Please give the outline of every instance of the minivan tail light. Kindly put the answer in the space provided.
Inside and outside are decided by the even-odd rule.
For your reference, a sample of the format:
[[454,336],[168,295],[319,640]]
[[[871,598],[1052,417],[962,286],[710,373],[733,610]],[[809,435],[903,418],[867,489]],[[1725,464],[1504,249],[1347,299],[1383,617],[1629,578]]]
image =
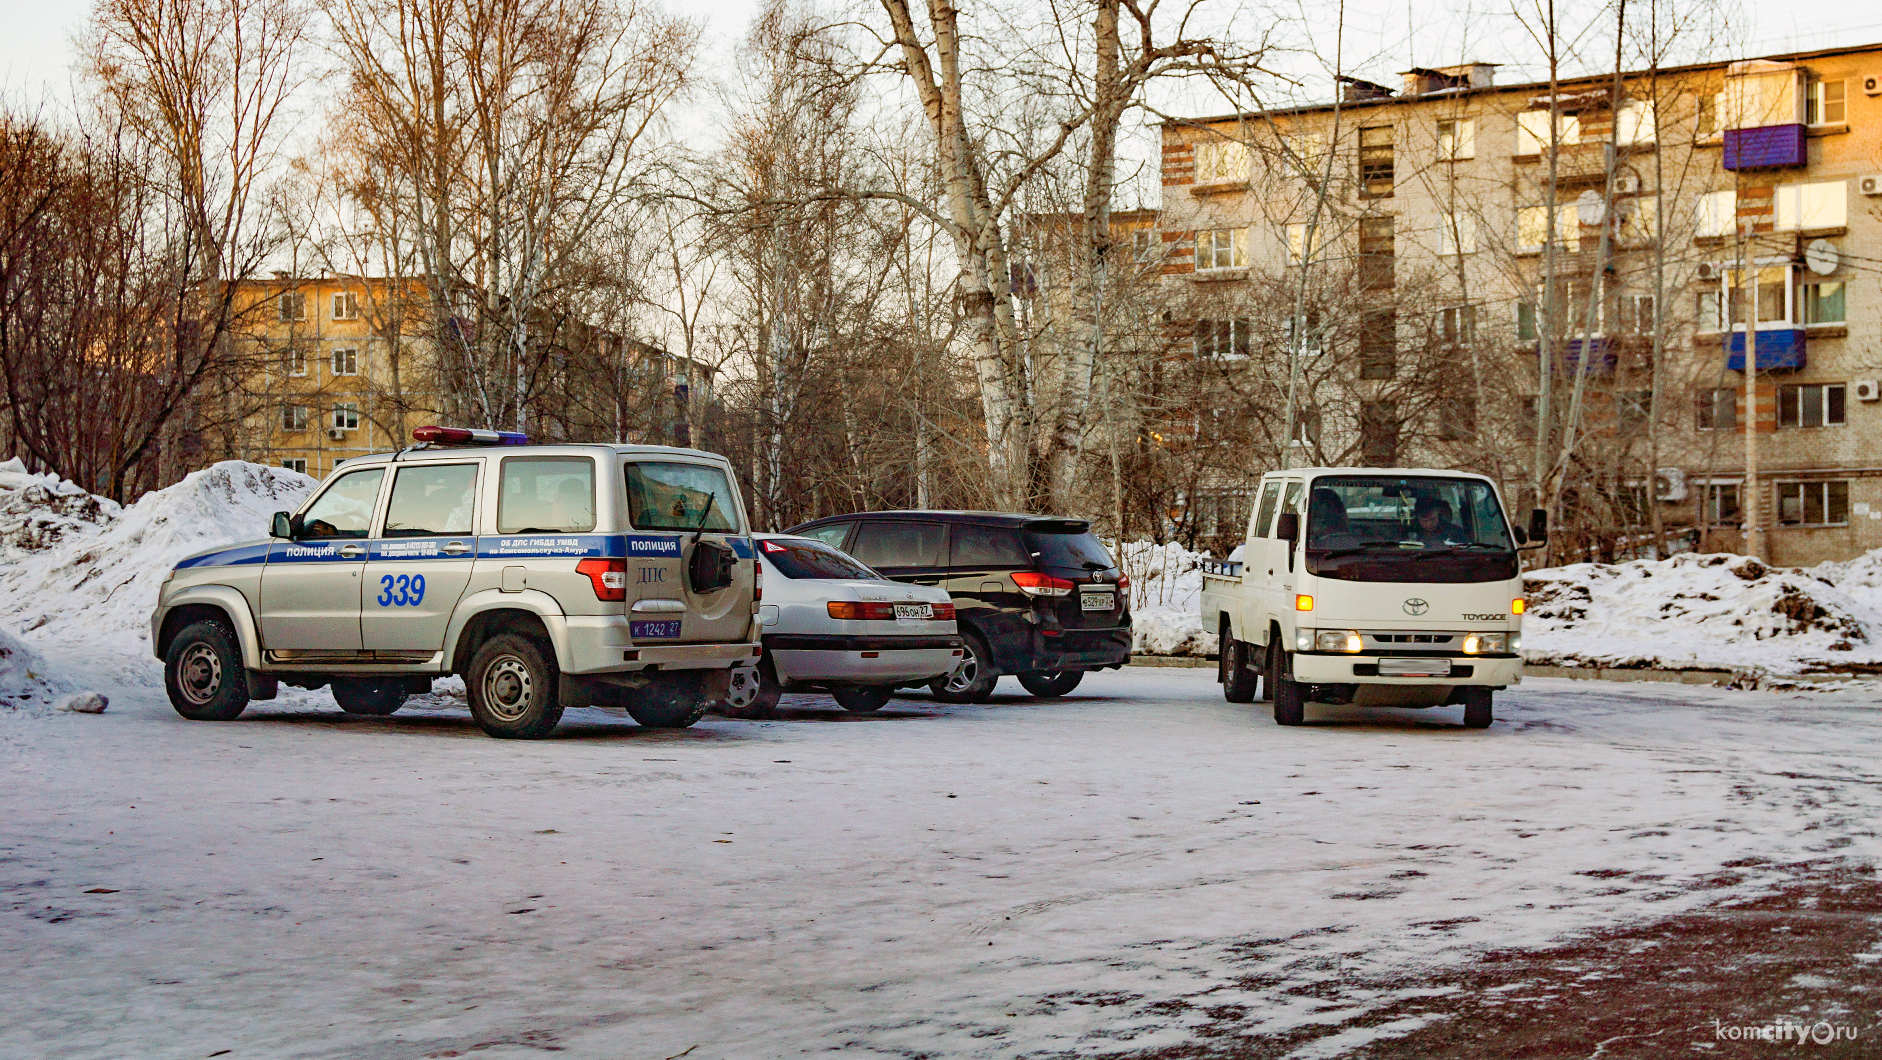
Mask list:
[[827,610],[831,618],[841,620],[892,620],[896,617],[893,603],[848,601],[828,601]]
[[1121,590],[1129,588],[1131,584],[1127,574],[1121,573],[1117,582],[1117,587]]
[[627,560],[623,558],[588,558],[577,562],[577,571],[588,576],[598,601],[625,601],[628,581]]
[[956,606],[951,603],[932,603],[932,618],[936,620],[955,620],[957,616]]
[[1075,586],[1071,581],[1036,572],[1018,571],[1010,575],[1023,593],[1037,597],[1061,597],[1069,595]]

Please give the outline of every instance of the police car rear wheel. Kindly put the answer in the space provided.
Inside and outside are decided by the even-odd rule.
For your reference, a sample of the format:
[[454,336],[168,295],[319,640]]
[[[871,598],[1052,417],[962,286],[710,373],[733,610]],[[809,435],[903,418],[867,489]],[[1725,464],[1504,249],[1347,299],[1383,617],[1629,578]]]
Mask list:
[[165,686],[171,702],[180,715],[191,720],[233,720],[244,711],[249,701],[246,672],[233,636],[223,624],[212,621],[201,621],[185,626],[170,643],[165,655]]
[[474,655],[466,677],[467,697],[474,721],[489,735],[496,738],[529,739],[547,737],[559,721],[563,710],[557,695],[557,675],[545,645],[518,634],[501,634],[483,643]]
[[401,679],[342,679],[333,680],[330,687],[335,700],[345,713],[366,716],[389,716],[402,707],[407,697],[406,687]]

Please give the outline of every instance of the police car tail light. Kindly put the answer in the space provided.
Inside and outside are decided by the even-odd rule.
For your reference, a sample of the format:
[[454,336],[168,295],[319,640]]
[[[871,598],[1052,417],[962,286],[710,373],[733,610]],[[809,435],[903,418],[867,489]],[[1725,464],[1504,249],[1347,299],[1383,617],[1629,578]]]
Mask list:
[[951,603],[936,603],[932,605],[932,618],[936,620],[953,620],[957,618],[956,606]]
[[1061,597],[1069,595],[1075,587],[1071,581],[1036,572],[1020,571],[1012,573],[1012,578],[1022,591],[1028,595],[1038,597]]
[[529,445],[529,438],[521,432],[500,431],[427,425],[413,429],[413,437],[416,441],[444,445]]
[[597,599],[604,601],[624,601],[628,582],[627,561],[622,558],[588,558],[578,562],[576,570],[589,577]]
[[827,610],[831,618],[841,620],[892,620],[896,617],[893,603],[846,601],[828,601]]

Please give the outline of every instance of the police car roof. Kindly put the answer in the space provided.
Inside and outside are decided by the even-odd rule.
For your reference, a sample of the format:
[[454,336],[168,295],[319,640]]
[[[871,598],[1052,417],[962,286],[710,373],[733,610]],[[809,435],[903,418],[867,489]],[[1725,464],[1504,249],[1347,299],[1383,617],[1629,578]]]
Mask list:
[[461,457],[468,453],[493,452],[508,456],[536,453],[546,450],[588,452],[604,450],[624,456],[683,457],[725,464],[730,462],[722,455],[690,448],[650,445],[625,445],[606,443],[557,442],[521,445],[478,445],[413,448],[367,454],[346,459],[338,463],[359,463],[397,459],[401,462],[420,458]]

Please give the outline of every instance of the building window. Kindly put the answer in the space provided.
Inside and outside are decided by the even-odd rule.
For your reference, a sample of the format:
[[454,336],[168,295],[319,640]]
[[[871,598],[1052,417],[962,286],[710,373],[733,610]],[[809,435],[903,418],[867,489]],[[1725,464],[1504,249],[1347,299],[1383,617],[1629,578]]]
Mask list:
[[1198,185],[1207,185],[1229,183],[1243,183],[1249,180],[1249,154],[1247,146],[1241,142],[1217,140],[1198,144],[1195,151],[1195,180]]
[[285,458],[280,462],[283,468],[303,474],[307,474],[307,466],[308,462],[306,458]]
[[1699,430],[1735,430],[1737,425],[1737,391],[1733,388],[1706,388],[1698,391],[1696,423]]
[[288,348],[284,353],[287,374],[292,377],[303,377],[307,375],[307,354],[305,349],[295,348]]
[[1359,189],[1361,198],[1383,198],[1392,196],[1394,187],[1394,132],[1391,126],[1363,128],[1359,129]]
[[305,321],[306,317],[306,299],[304,293],[296,292],[284,292],[278,298],[278,319],[283,322]]
[[359,318],[359,310],[356,295],[349,292],[335,293],[332,297],[332,318],[336,320],[353,320]]
[[[1516,143],[1515,154],[1520,156],[1527,155],[1538,155],[1550,146],[1549,119],[1549,110],[1536,110],[1517,113]],[[1558,114],[1556,122],[1556,142],[1561,145],[1579,144],[1581,137],[1579,119],[1576,115]]]
[[1740,483],[1707,483],[1705,487],[1705,520],[1710,525],[1718,526],[1736,522],[1741,518]]
[[1810,85],[1806,108],[1808,124],[1837,124],[1847,121],[1846,98],[1846,80],[1817,81]]
[[338,429],[351,430],[358,429],[360,421],[358,403],[341,403],[333,406],[332,413],[332,426]]
[[1756,282],[1757,319],[1760,325],[1788,325],[1793,319],[1791,308],[1791,267],[1786,265],[1759,267],[1750,279],[1741,280],[1741,270],[1735,269],[1726,270],[1727,318],[1734,329],[1742,329],[1745,322],[1747,303],[1754,293],[1746,288],[1749,282]]
[[1801,295],[1802,322],[1807,325],[1844,323],[1846,319],[1844,281],[1803,283]]
[[1367,311],[1362,318],[1359,333],[1359,375],[1361,379],[1376,380],[1394,378],[1396,371],[1396,311],[1391,309]]
[[1619,329],[1623,334],[1640,335],[1650,335],[1654,333],[1656,300],[1654,295],[1624,295],[1620,298],[1618,309],[1620,315]]
[[1814,482],[1777,482],[1778,506],[1778,523],[1789,526],[1823,526],[1846,525],[1848,521],[1848,481],[1842,480]]
[[1839,229],[1847,227],[1847,181],[1829,181],[1804,184],[1780,185],[1774,189],[1775,231],[1787,231]]
[[[1548,224],[1549,212],[1547,206],[1526,206],[1517,209],[1517,253],[1538,253],[1544,250],[1548,242]],[[1555,245],[1560,250],[1571,249],[1579,237],[1579,222],[1575,203],[1558,203],[1556,208]]]
[[1626,246],[1651,246],[1658,237],[1657,195],[1641,195],[1614,204],[1617,221],[1616,240]]
[[1196,269],[1204,270],[1242,267],[1246,265],[1245,246],[1247,229],[1217,229],[1197,231],[1195,240]]
[[1441,121],[1437,122],[1438,158],[1442,160],[1462,160],[1474,158],[1474,145],[1475,123],[1473,119]]
[[1635,100],[1622,104],[1614,114],[1614,138],[1616,143],[1624,146],[1656,143],[1654,108],[1650,102],[1643,100]]
[[1695,215],[1694,238],[1720,238],[1732,236],[1737,230],[1737,197],[1735,191],[1728,190],[1702,194],[1699,198]]
[[1133,260],[1138,263],[1149,263],[1157,259],[1159,247],[1159,232],[1154,229],[1137,229],[1132,232],[1132,252]]
[[1456,441],[1469,439],[1475,436],[1476,431],[1477,409],[1476,396],[1471,388],[1459,385],[1440,395],[1434,404],[1437,420],[1435,433],[1437,438],[1444,441]]
[[333,349],[332,356],[332,373],[337,376],[358,375],[358,350],[353,348]]
[[[1285,226],[1290,266],[1304,264],[1307,251],[1307,224],[1299,223]],[[1312,251],[1317,254],[1324,242],[1323,230],[1317,228]]]
[[1396,403],[1388,401],[1362,402],[1359,419],[1361,459],[1362,466],[1385,467],[1394,465],[1397,461],[1400,428]]
[[1466,345],[1474,342],[1476,337],[1476,325],[1477,307],[1473,305],[1447,307],[1439,311],[1438,320],[1440,336],[1443,342],[1449,345]]
[[1292,442],[1308,445],[1318,445],[1321,437],[1320,414],[1316,406],[1304,405],[1297,408],[1294,432]]
[[1845,423],[1846,401],[1846,388],[1844,384],[1813,384],[1809,385],[1787,385],[1779,387],[1779,427],[1808,427],[1839,426]]
[[1247,357],[1249,350],[1249,320],[1243,319],[1207,320],[1197,320],[1195,328],[1195,351],[1198,359],[1238,359]]
[[281,430],[288,432],[294,432],[305,431],[308,426],[308,410],[305,406],[290,405],[281,407]]
[[1449,256],[1474,253],[1477,249],[1476,217],[1469,214],[1453,212],[1440,213],[1440,255]]
[[1251,511],[1251,494],[1245,490],[1221,490],[1217,491],[1199,491],[1191,495],[1187,509],[1189,526],[1193,533],[1200,537],[1240,538],[1246,531]]
[[1395,231],[1394,218],[1390,216],[1361,217],[1359,228],[1359,284],[1363,290],[1385,290],[1395,285]]

